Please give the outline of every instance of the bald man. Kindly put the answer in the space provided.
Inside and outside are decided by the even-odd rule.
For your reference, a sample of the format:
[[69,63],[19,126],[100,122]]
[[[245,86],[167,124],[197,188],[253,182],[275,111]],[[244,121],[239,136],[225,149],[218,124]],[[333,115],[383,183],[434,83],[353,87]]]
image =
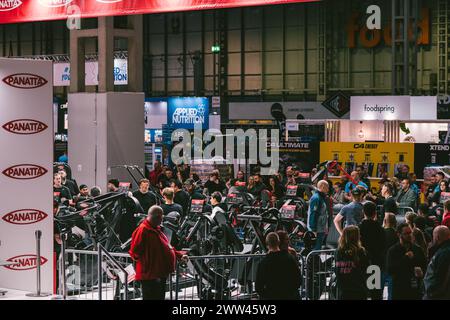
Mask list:
[[143,300],[165,300],[166,284],[167,277],[175,270],[176,258],[187,261],[187,257],[184,252],[175,250],[170,244],[169,240],[162,231],[161,226],[163,215],[163,209],[155,205],[149,208],[147,219],[143,221],[133,233],[131,247],[129,253],[132,258],[136,261],[136,281],[141,281],[143,296]]
[[317,187],[318,191],[314,193],[310,200],[309,205],[308,211],[307,224],[308,230],[313,232],[316,236],[316,242],[315,246],[313,250],[321,250],[325,235],[328,231],[329,208],[328,203],[328,198],[329,186],[328,181],[322,180],[318,182]]
[[450,229],[445,226],[437,226],[433,232],[433,239],[434,243],[437,247],[437,250],[429,264],[427,270],[424,280],[425,294],[424,299],[431,300],[450,300]]

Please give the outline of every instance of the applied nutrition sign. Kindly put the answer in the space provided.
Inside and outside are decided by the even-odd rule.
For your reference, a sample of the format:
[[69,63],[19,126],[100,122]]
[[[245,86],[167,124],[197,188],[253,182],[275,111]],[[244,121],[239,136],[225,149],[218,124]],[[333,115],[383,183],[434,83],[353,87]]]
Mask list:
[[70,14],[79,13],[82,18],[86,18],[102,16],[110,16],[153,13],[214,9],[250,6],[268,5],[309,2],[316,2],[320,0],[0,0],[0,23],[11,23],[50,20],[60,20],[69,18]]
[[172,125],[174,129],[195,129],[195,125],[201,126],[202,129],[209,129],[209,99],[201,97],[180,97],[178,98],[169,98],[168,100],[167,121],[168,125]]
[[351,120],[410,120],[410,96],[355,96],[351,97],[350,116]]

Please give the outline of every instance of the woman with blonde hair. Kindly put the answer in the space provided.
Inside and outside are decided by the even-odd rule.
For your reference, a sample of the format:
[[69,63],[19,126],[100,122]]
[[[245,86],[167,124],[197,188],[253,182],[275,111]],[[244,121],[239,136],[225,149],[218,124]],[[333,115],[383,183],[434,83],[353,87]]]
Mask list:
[[367,275],[366,271],[369,264],[369,260],[366,251],[362,246],[360,240],[360,232],[358,226],[349,226],[344,229],[339,241],[336,253],[336,272],[338,295],[339,300],[367,300],[368,291],[366,283]]

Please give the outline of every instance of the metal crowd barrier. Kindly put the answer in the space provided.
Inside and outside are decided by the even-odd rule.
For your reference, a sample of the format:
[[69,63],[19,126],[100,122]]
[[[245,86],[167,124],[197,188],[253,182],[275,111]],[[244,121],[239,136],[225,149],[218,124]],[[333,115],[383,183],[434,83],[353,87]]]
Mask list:
[[[266,256],[262,254],[249,254],[247,255],[234,255],[200,256],[190,257],[187,264],[177,263],[175,273],[168,277],[166,292],[166,300],[257,300],[258,296],[255,289],[255,283],[258,264]],[[139,282],[134,281],[133,272],[133,262],[128,253],[107,253],[103,251],[100,256],[103,263],[99,263],[99,251],[93,251],[66,249],[66,267],[65,268],[67,293],[67,299],[94,300],[133,300],[142,298],[142,293]],[[306,256],[299,255],[299,265],[302,276],[302,285],[300,289],[301,299],[314,300],[327,300],[336,299],[336,292],[333,280],[334,276],[334,260],[335,250],[312,251]],[[59,287],[60,293],[64,285],[60,283]]]
[[[126,300],[139,298],[141,293],[139,286],[134,283],[131,270],[134,263],[128,253],[109,253],[103,250],[93,251],[67,249],[65,262],[66,286],[66,295],[68,299],[93,300]],[[58,291],[62,293],[63,287],[61,271]]]
[[178,263],[175,274],[175,300],[253,300],[258,298],[255,289],[255,283],[258,264],[263,259],[265,255],[261,254],[233,255],[203,256],[190,257],[190,262],[186,265]]
[[334,272],[335,268],[335,249],[327,250],[312,251],[307,255],[303,265],[304,275],[304,296],[306,300],[337,300],[338,295]]

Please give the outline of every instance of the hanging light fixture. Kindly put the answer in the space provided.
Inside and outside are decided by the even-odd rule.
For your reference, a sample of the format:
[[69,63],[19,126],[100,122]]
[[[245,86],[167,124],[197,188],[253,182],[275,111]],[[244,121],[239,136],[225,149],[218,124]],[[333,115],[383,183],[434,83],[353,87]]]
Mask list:
[[365,135],[364,134],[362,125],[363,123],[364,122],[360,121],[361,127],[359,132],[358,133],[358,137],[361,139],[363,139]]

